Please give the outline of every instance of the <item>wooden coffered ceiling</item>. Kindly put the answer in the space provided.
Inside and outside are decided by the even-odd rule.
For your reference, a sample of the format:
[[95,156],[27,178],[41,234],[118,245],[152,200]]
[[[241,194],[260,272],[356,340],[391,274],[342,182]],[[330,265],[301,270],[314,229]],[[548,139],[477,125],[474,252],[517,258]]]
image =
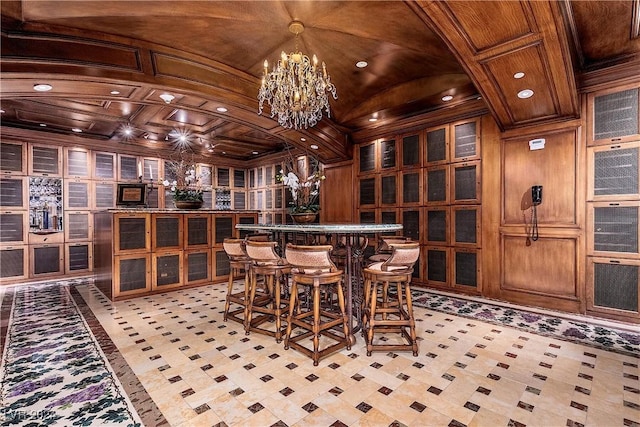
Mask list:
[[[603,83],[602,68],[616,68],[616,78],[637,78],[640,53],[640,9],[638,1],[247,1],[2,1],[1,89],[3,133],[25,129],[67,135],[75,128],[82,130],[82,137],[112,143],[140,145],[150,149],[166,145],[175,130],[185,131],[202,154],[218,161],[250,161],[292,145],[308,151],[310,144],[318,145],[317,155],[326,163],[350,158],[352,143],[403,131],[434,116],[441,120],[489,111],[503,130],[579,117],[579,88]],[[301,131],[283,129],[267,114],[257,115],[257,94],[264,60],[275,61],[282,51],[293,52],[294,38],[287,28],[294,18],[306,24],[299,38],[299,49],[324,61],[338,91],[338,100],[331,102],[331,117],[325,117],[316,127]],[[32,90],[35,83],[50,83],[54,89],[41,94]],[[522,100],[516,95],[523,89],[532,89],[534,96]],[[175,98],[167,104],[158,95],[170,92]],[[354,64],[363,59],[370,65],[360,70]],[[132,135],[124,135],[124,126],[131,126]],[[454,98],[446,104],[441,99],[445,94]],[[525,77],[514,79],[515,72],[523,72]]]

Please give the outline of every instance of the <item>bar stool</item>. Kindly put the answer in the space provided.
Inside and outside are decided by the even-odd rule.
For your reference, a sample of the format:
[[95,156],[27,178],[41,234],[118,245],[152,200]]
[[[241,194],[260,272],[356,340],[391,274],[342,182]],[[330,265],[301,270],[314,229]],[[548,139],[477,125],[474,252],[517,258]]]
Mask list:
[[[247,240],[245,248],[250,261],[249,288],[250,290],[246,316],[245,331],[247,335],[252,331],[276,337],[276,342],[281,342],[283,332],[282,321],[285,316],[289,302],[287,298],[288,294],[288,279],[291,269],[287,262],[276,253],[277,242],[270,242]],[[266,322],[275,322],[275,330],[262,325]],[[263,288],[261,292],[257,291],[259,279],[263,281]],[[254,313],[259,314],[254,317]]]
[[402,236],[381,236],[378,242],[375,253],[368,258],[368,261],[372,263],[375,262],[380,262],[384,261],[390,257],[392,252],[391,245],[399,243],[406,243],[411,242],[411,238]]
[[[229,259],[230,268],[227,293],[223,321],[232,320],[242,324],[246,327],[245,323],[247,316],[247,307],[249,299],[250,284],[249,279],[249,273],[251,261],[246,252],[244,247],[246,242],[242,239],[226,238],[223,241],[223,248]],[[234,281],[240,277],[244,277],[244,289],[237,292],[233,291]],[[232,303],[241,306],[230,311],[230,307]]]
[[[372,351],[412,351],[414,356],[418,356],[418,348],[417,344],[410,286],[414,264],[418,260],[420,251],[418,241],[408,243],[396,243],[391,245],[392,251],[391,255],[386,261],[373,263],[363,270],[364,282],[363,333],[367,347],[367,356],[371,355]],[[374,344],[374,333],[400,333],[406,344]],[[389,295],[389,287],[394,283],[397,291],[395,296]]]
[[[291,347],[312,358],[314,367],[318,365],[320,359],[345,347],[349,350],[351,346],[349,339],[347,314],[345,310],[344,285],[344,276],[342,270],[338,270],[330,257],[332,245],[307,246],[287,244],[285,254],[287,261],[292,267],[292,284],[289,311],[284,346],[287,351]],[[322,297],[321,290],[336,292],[340,312],[332,311],[327,307],[322,305]],[[298,302],[299,296],[298,285],[311,288],[312,309],[302,309]],[[325,345],[323,339],[323,349],[319,349],[321,336],[333,340],[333,344]],[[312,336],[313,349],[304,346],[301,342]],[[305,331],[295,336],[291,335],[294,328],[300,328]],[[339,333],[336,327],[341,327],[343,332]]]

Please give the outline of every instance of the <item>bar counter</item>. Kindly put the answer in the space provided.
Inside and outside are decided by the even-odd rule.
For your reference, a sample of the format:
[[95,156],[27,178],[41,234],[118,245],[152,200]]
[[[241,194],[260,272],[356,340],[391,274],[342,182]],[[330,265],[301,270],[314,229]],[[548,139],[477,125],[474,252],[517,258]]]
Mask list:
[[183,288],[216,283],[225,283],[229,273],[229,261],[222,245],[224,238],[232,237],[243,238],[247,233],[234,228],[238,224],[256,224],[259,211],[236,210],[145,208],[132,207],[111,209],[94,213],[94,269],[96,285],[110,300],[118,300]]

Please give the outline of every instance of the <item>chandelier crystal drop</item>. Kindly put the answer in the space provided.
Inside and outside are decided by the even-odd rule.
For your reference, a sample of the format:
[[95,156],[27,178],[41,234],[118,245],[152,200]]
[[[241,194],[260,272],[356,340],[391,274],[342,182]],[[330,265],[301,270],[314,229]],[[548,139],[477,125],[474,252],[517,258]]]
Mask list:
[[296,35],[296,41],[295,52],[287,54],[283,51],[280,59],[275,63],[270,73],[268,69],[268,61],[264,61],[264,74],[258,95],[259,105],[258,114],[262,114],[265,101],[269,104],[272,118],[276,117],[279,124],[284,128],[304,129],[315,126],[322,117],[324,111],[329,118],[330,116],[329,93],[337,100],[336,88],[332,83],[323,61],[320,68],[315,54],[311,59],[297,49],[298,36],[304,29],[303,23],[294,20],[289,26],[289,31]]

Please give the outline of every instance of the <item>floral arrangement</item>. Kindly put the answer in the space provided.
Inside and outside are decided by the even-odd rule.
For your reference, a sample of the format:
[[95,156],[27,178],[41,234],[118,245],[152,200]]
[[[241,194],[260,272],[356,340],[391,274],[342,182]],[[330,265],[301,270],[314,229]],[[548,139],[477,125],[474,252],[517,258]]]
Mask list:
[[165,169],[167,169],[167,175],[171,178],[161,180],[161,184],[170,189],[174,201],[198,201],[203,202],[203,194],[204,188],[202,184],[202,179],[209,175],[209,171],[204,169],[201,173],[196,173],[196,168],[195,161],[184,159],[182,155],[179,160],[169,161],[165,163]]
[[320,165],[316,158],[308,157],[311,173],[307,174],[297,161],[290,156],[283,168],[276,175],[276,181],[281,182],[289,189],[293,200],[290,204],[290,214],[309,213],[317,213],[320,209],[318,201],[321,182],[326,178],[320,169]]

